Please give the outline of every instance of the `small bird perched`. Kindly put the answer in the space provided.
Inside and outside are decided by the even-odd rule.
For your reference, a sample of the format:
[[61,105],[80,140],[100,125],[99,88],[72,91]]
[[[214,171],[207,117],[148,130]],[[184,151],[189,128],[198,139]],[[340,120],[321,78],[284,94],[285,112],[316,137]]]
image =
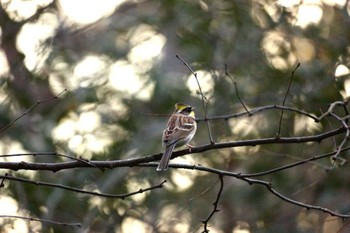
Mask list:
[[171,116],[169,120],[163,133],[162,140],[162,144],[165,150],[156,171],[164,171],[168,168],[168,164],[172,154],[172,152],[175,146],[181,146],[187,144],[193,137],[196,131],[197,127],[195,119],[194,107],[180,103],[176,103],[174,112]]

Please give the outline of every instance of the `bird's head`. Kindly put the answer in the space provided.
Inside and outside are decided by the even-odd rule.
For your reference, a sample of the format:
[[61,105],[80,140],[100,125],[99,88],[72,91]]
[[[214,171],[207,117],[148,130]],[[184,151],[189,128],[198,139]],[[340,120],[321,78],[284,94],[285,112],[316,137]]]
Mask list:
[[194,117],[195,117],[194,109],[196,108],[189,106],[191,105],[187,105],[182,103],[176,103],[175,106],[175,113],[177,113],[187,115]]

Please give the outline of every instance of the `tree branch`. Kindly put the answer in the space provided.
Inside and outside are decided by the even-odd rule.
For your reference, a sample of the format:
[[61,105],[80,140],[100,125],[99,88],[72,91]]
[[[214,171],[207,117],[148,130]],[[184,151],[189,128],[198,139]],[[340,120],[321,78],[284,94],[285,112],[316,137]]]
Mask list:
[[[299,62],[293,71],[292,71],[290,79],[286,93],[282,102],[282,106],[286,105],[285,104],[285,102],[289,93],[290,89],[294,76],[294,74],[299,67],[300,65],[300,64]],[[283,114],[284,113],[283,109],[282,109],[280,117],[278,129],[278,133],[277,133],[276,137],[280,137],[281,133],[282,122]]]
[[[216,120],[227,120],[231,118],[236,118],[241,117],[246,115],[251,116],[257,113],[263,112],[263,111],[279,109],[293,112],[306,116],[312,119],[316,122],[319,122],[319,118],[305,111],[301,110],[291,107],[284,106],[280,105],[268,105],[266,106],[258,107],[250,110],[249,113],[245,111],[246,112],[234,113],[236,114],[231,114],[216,116],[207,117],[207,120],[211,121]],[[197,121],[205,121],[205,119],[203,118],[196,118]]]
[[203,233],[208,233],[209,231],[208,227],[208,223],[215,213],[221,211],[218,209],[218,205],[223,189],[224,185],[223,176],[219,174],[220,186],[216,199],[213,204],[213,209],[206,219],[204,220],[202,220],[204,227]]
[[[251,185],[254,184],[262,186],[266,188],[271,193],[275,196],[282,200],[294,205],[296,205],[307,209],[308,210],[314,210],[319,211],[330,214],[332,216],[334,216],[342,218],[350,218],[350,214],[342,214],[320,206],[312,205],[297,201],[287,197],[284,195],[280,193],[275,189],[272,187],[272,183],[270,182],[265,181],[256,179],[248,178],[248,175],[240,174],[242,173],[230,172],[226,171],[207,167],[201,166],[192,166],[188,165],[183,168],[192,169],[193,169],[210,173],[216,174],[223,177],[226,176],[234,177],[241,180],[246,182]],[[172,164],[170,165],[177,168],[176,164]],[[183,165],[180,166],[183,167]]]
[[[51,163],[46,163],[24,162],[25,161],[17,162],[0,162],[0,169],[10,169],[15,171],[20,170],[46,170],[56,172],[60,170],[76,168],[89,167],[112,169],[118,167],[131,167],[159,160],[163,153],[159,153],[139,158],[134,158],[118,160],[102,161],[96,161],[92,160],[87,162],[78,161],[74,161]],[[208,144],[191,148],[192,150],[186,149],[173,152],[172,158],[174,158],[188,154],[194,154],[212,150],[246,146],[251,146],[271,144],[295,144],[310,142],[320,142],[323,140],[346,132],[345,128],[341,127],[324,133],[311,136],[291,137],[287,137],[275,138],[277,137],[258,139],[246,140]],[[49,153],[55,153],[54,151]]]
[[66,226],[72,226],[81,227],[81,223],[70,223],[54,221],[45,219],[29,217],[13,215],[0,215],[0,218],[13,218],[27,220],[31,221],[35,221],[43,223],[59,225]]
[[230,75],[228,71],[228,67],[226,63],[225,65],[225,75],[230,78],[230,79],[234,86],[237,97],[239,100],[241,104],[249,116],[251,116],[251,115],[248,109],[244,103],[244,102],[240,96],[239,94],[238,87],[237,83],[236,82],[234,77]]
[[89,195],[98,196],[108,198],[115,198],[124,199],[128,197],[148,191],[158,188],[162,188],[166,180],[157,185],[149,187],[144,189],[140,189],[137,191],[132,192],[124,194],[109,194],[97,192],[89,191],[84,190],[59,184],[50,183],[46,182],[34,181],[22,178],[14,177],[7,174],[3,175],[0,175],[0,179],[7,180],[11,180],[35,185],[40,186],[50,187],[62,189],[74,192],[81,193]]
[[33,110],[38,106],[41,104],[57,99],[61,95],[68,90],[66,89],[63,90],[63,91],[56,96],[54,96],[44,100],[40,100],[38,101],[30,107],[20,115],[17,117],[7,125],[1,129],[0,130],[0,134],[2,133],[15,123],[17,121],[26,115]]

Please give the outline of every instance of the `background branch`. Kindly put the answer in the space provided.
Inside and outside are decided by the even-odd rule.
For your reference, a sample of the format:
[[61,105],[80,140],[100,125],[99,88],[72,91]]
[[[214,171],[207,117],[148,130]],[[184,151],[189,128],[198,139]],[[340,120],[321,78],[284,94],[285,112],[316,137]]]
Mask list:
[[38,101],[21,114],[8,124],[2,128],[0,130],[0,134],[2,133],[15,123],[17,121],[32,111],[37,107],[42,104],[46,103],[59,98],[63,93],[67,91],[67,89],[64,90],[56,96],[54,96],[44,100],[40,100]]
[[0,215],[0,218],[10,218],[21,219],[31,221],[35,221],[43,223],[56,225],[67,226],[81,227],[81,223],[73,223],[61,222],[49,220],[45,219],[29,217],[13,215]]
[[244,103],[244,102],[240,96],[239,93],[238,89],[238,85],[237,85],[236,81],[233,76],[230,75],[228,71],[228,67],[226,63],[225,66],[225,75],[230,79],[234,86],[236,95],[239,100],[241,104],[247,113],[249,117],[251,114],[248,109]]
[[219,175],[220,184],[219,191],[218,191],[216,199],[213,204],[213,209],[206,219],[202,221],[204,228],[203,233],[209,233],[208,224],[210,220],[214,215],[216,213],[220,211],[218,208],[218,204],[223,190],[224,185],[223,176],[221,175]]

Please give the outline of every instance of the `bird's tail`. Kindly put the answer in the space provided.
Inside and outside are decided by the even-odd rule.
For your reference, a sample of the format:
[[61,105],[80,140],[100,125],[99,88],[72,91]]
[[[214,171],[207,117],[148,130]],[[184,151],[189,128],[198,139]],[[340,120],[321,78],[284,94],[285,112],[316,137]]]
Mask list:
[[164,152],[162,157],[157,168],[157,171],[165,171],[168,167],[169,161],[171,157],[173,149],[174,149],[175,145],[175,143],[173,144],[168,147],[166,147],[165,152]]

